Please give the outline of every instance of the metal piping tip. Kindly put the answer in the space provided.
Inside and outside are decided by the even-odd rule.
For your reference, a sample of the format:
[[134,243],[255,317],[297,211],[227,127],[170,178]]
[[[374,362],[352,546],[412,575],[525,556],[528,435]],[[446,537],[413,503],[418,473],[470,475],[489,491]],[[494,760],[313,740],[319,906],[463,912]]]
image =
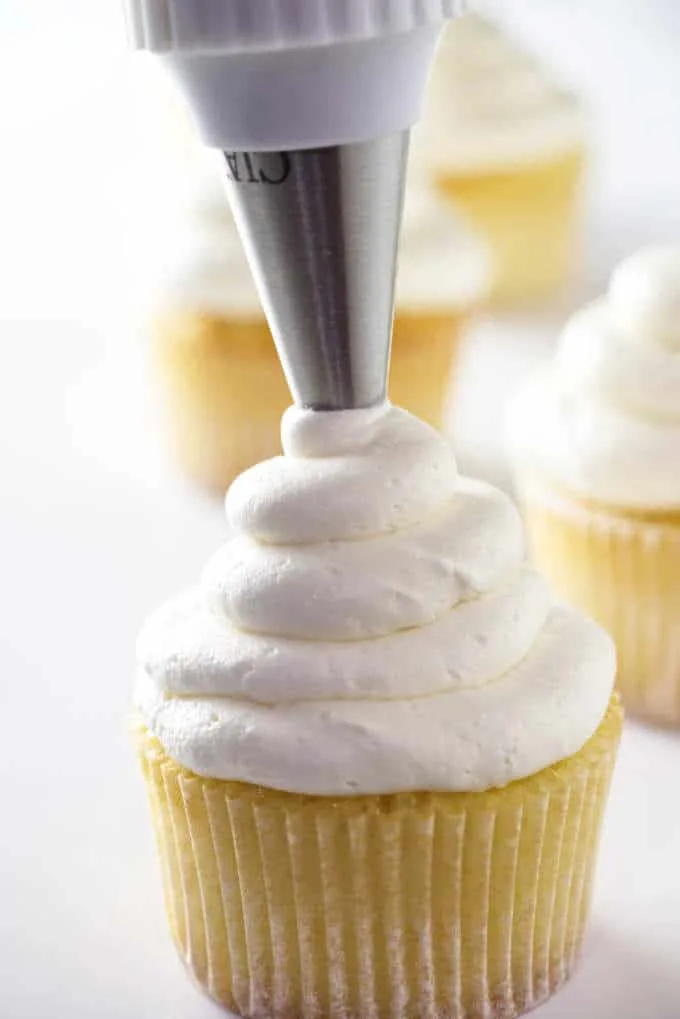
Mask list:
[[393,316],[396,268],[408,153],[409,131],[361,143],[286,152],[224,152],[228,195],[292,395],[298,405],[319,410],[342,410],[373,406],[385,399]]

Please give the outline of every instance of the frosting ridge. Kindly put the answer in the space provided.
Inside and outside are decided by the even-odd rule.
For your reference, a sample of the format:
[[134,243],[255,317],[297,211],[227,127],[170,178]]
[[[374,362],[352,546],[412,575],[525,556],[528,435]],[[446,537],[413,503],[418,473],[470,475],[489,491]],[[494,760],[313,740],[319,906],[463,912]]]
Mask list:
[[543,579],[526,564],[520,516],[506,496],[489,486],[459,476],[450,444],[430,427],[386,403],[370,410],[318,413],[291,408],[282,420],[284,455],[249,470],[232,486],[226,505],[234,536],[206,566],[200,584],[157,611],[139,635],[137,701],[147,724],[173,757],[197,773],[309,794],[344,795],[430,789],[483,789],[526,776],[580,749],[599,724],[609,701],[615,671],[612,644],[599,628],[564,607],[553,605]]

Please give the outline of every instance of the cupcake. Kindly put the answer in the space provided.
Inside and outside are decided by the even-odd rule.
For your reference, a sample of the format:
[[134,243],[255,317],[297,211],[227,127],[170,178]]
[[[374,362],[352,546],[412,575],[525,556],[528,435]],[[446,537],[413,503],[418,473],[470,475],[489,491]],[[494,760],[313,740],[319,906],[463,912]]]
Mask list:
[[559,87],[533,59],[517,49],[501,29],[474,13],[453,21],[444,34],[429,87],[425,118],[416,136],[415,155],[445,195],[453,200],[490,244],[494,262],[493,301],[502,304],[548,298],[564,284],[573,269],[578,192],[585,160],[585,127],[583,110],[577,97]]
[[535,558],[558,592],[594,616],[613,635],[618,649],[620,690],[632,713],[664,723],[680,724],[680,390],[680,247],[648,248],[625,261],[613,275],[607,295],[576,315],[564,331],[555,363],[532,380],[511,411],[510,430],[519,491],[525,510]]
[[170,927],[180,956],[199,984],[220,1004],[241,1016],[346,1019],[417,1016],[492,1019],[520,1015],[553,993],[569,975],[580,952],[589,909],[600,826],[621,728],[621,712],[613,692],[614,646],[604,631],[572,609],[552,602],[542,578],[525,563],[520,515],[500,491],[458,475],[450,443],[404,411],[386,404],[372,409],[323,413],[290,408],[283,419],[283,455],[253,468],[236,480],[226,498],[232,538],[206,567],[198,586],[174,599],[151,618],[139,638],[135,733],[158,840]]
[[157,379],[166,411],[167,428],[175,458],[186,474],[206,489],[223,492],[236,475],[259,460],[275,455],[280,450],[278,423],[291,398],[217,169],[210,162],[199,177],[181,212],[175,247],[177,253],[171,262],[152,323]]
[[389,387],[391,400],[436,427],[442,424],[446,399],[458,352],[468,326],[487,298],[490,284],[490,258],[486,246],[467,226],[449,205],[437,197],[436,193],[421,182],[413,180],[409,185],[405,204],[397,288],[397,306],[392,347]]

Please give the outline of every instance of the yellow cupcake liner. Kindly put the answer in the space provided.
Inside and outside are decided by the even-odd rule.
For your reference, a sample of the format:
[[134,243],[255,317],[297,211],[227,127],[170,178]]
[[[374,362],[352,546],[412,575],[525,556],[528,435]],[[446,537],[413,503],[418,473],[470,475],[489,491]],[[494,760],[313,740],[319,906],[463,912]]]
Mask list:
[[588,915],[601,822],[622,725],[622,712],[615,698],[597,732],[577,755],[507,788],[483,793],[425,793],[339,798],[310,797],[199,777],[174,762],[140,722],[135,725],[136,742],[146,780],[157,835],[170,928],[180,956],[201,987],[222,1006],[243,1016],[276,1019],[508,1019],[532,1008],[551,995],[570,974],[579,954]]
[[490,296],[493,304],[500,305],[548,298],[567,283],[574,268],[578,219],[578,201],[585,163],[585,149],[581,146],[548,159],[505,170],[457,173],[453,171],[439,171],[437,182],[441,194],[452,201],[489,244],[494,264],[494,278]]
[[560,595],[582,608],[613,635],[618,655],[618,684],[629,712],[661,724],[680,725],[680,517],[680,513],[634,512],[595,504],[552,491],[548,500],[543,494],[533,499],[528,493],[525,502],[527,529],[535,560]]

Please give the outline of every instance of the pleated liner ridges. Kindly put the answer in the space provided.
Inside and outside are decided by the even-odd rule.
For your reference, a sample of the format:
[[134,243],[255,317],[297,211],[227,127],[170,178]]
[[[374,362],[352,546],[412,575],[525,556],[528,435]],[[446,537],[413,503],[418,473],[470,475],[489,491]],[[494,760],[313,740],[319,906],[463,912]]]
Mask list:
[[601,820],[620,734],[622,713],[615,701],[598,732],[578,755],[500,792],[460,794],[416,794],[338,799],[299,796],[198,777],[173,762],[140,724],[137,729],[138,746],[147,782],[159,845],[170,926],[181,957],[200,985],[223,1006],[244,1016],[289,1019],[487,1019],[516,1016],[542,1002],[566,980],[579,954],[587,918]]
[[528,501],[526,512],[528,530],[536,561],[559,593],[594,617],[613,635],[618,651],[618,684],[627,709],[638,716],[665,724],[680,725],[680,514],[629,514],[581,503],[556,493],[548,503]]

